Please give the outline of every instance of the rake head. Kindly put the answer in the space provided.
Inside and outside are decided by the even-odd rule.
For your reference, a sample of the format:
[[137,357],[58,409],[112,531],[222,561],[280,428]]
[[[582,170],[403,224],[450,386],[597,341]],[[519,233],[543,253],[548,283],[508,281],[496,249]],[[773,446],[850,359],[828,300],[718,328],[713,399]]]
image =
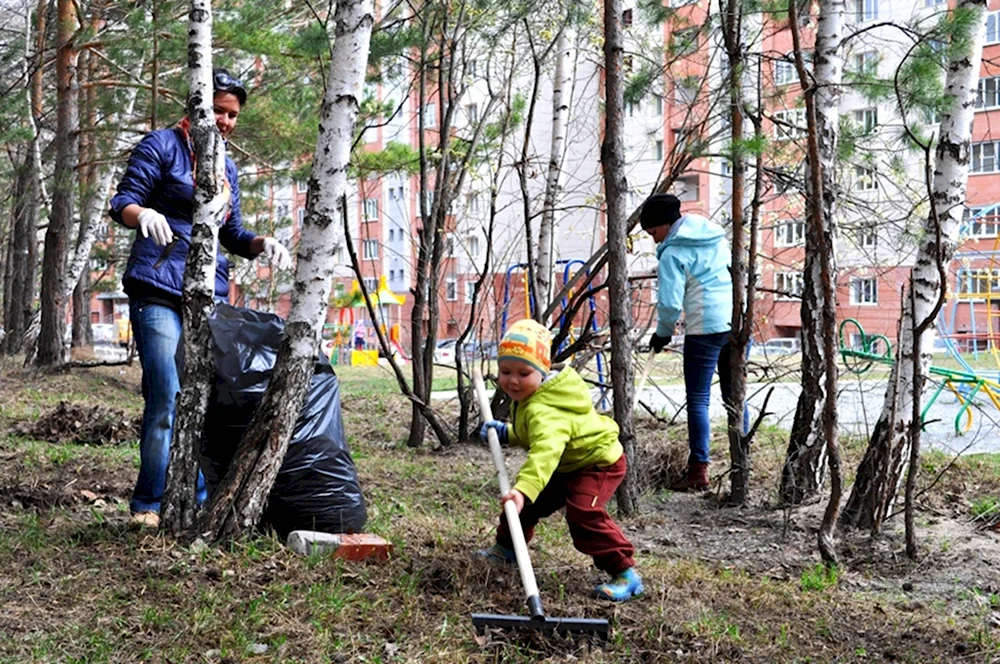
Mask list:
[[537,616],[525,616],[490,614],[472,614],[472,621],[478,634],[482,635],[487,628],[497,628],[507,630],[523,630],[597,635],[605,641],[610,637],[610,626],[606,619],[568,618]]

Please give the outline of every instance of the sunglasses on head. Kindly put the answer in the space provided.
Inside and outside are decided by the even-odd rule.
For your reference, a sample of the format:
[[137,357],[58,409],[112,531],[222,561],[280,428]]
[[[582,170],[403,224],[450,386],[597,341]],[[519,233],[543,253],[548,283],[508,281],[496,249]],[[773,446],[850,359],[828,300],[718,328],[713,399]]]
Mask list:
[[246,102],[247,93],[243,83],[226,72],[222,71],[216,71],[213,76],[214,88],[216,92],[228,92],[236,95],[240,101],[241,105]]

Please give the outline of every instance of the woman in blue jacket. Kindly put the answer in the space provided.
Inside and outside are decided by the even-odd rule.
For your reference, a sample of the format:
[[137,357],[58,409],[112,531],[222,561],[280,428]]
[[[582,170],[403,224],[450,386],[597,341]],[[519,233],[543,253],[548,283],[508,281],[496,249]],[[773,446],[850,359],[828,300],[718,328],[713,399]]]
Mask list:
[[[129,299],[131,324],[142,369],[142,390],[145,403],[140,438],[140,470],[130,504],[132,525],[157,527],[167,468],[176,396],[179,391],[181,315],[183,276],[191,233],[194,190],[193,168],[194,154],[186,117],[176,126],[151,132],[132,151],[126,171],[110,204],[110,217],[128,228],[138,228],[123,278],[123,288]],[[292,265],[289,251],[272,237],[257,236],[242,227],[236,165],[226,156],[226,175],[230,196],[230,209],[218,235],[221,246],[249,260],[264,252],[273,266],[287,271]],[[213,103],[217,128],[225,140],[232,133],[247,96],[245,87],[224,69],[213,71],[214,94]],[[215,295],[220,301],[228,296],[228,260],[220,251],[217,256]],[[199,501],[207,498],[203,481],[199,481]]]
[[709,420],[710,387],[717,368],[724,402],[729,405],[731,394],[730,357],[729,340],[733,301],[730,269],[731,256],[724,228],[706,218],[692,214],[681,215],[679,198],[669,194],[655,194],[645,201],[640,213],[640,226],[657,242],[658,274],[658,320],[656,330],[650,341],[651,350],[658,352],[669,343],[682,311],[685,319],[683,367],[687,401],[687,421],[690,450],[687,478],[673,489],[707,491],[710,485],[708,474],[710,425]]

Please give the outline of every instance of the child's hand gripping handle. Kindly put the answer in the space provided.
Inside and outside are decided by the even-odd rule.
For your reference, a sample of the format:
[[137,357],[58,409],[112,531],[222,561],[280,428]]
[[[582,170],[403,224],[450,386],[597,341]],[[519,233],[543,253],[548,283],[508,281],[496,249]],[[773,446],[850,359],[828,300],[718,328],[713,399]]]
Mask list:
[[[537,584],[532,568],[517,509],[513,502],[509,500],[502,503],[511,537],[531,617],[536,620],[545,621]],[[491,427],[487,432],[487,438],[491,454],[498,476],[501,495],[506,495],[511,488],[503,454],[496,430]],[[493,419],[488,393],[478,368],[473,368],[472,379],[481,417],[486,421]]]

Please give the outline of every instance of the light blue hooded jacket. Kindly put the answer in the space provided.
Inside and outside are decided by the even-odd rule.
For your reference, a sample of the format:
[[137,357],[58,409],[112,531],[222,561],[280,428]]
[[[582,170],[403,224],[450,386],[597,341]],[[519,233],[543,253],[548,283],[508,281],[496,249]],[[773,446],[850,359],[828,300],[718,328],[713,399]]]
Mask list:
[[685,316],[685,334],[690,335],[702,335],[729,331],[731,327],[732,306],[731,255],[724,229],[718,224],[700,215],[686,214],[673,224],[667,236],[656,248],[658,263],[658,321],[656,332],[658,336],[672,336],[682,310]]

